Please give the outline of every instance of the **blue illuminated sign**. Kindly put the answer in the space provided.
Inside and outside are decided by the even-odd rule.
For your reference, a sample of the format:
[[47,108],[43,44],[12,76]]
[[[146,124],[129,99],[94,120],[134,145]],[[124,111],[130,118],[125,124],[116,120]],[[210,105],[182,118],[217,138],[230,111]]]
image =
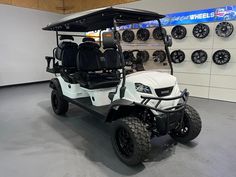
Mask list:
[[[236,6],[224,6],[226,7],[215,8],[200,10],[185,12],[176,13],[172,14],[167,14],[165,18],[161,19],[161,22],[163,26],[167,26],[184,25],[190,24],[205,23],[223,21],[229,21],[236,20]],[[158,26],[158,25],[157,21],[148,21],[150,22],[146,22],[138,24],[129,25],[120,27],[120,29],[137,28],[146,28]]]

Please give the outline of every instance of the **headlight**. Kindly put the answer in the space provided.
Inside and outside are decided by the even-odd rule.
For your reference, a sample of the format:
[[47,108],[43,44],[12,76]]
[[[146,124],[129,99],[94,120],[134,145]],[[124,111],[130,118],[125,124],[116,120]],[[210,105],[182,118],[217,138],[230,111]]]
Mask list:
[[135,83],[135,87],[136,91],[143,93],[150,94],[152,94],[150,87],[142,84],[140,83]]

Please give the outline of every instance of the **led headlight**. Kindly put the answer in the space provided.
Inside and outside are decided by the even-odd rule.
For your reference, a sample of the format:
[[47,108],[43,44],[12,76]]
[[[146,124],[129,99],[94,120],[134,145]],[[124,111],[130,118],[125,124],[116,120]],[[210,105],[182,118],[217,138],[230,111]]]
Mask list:
[[142,84],[140,83],[135,83],[135,87],[136,91],[143,93],[150,94],[152,94],[150,87]]

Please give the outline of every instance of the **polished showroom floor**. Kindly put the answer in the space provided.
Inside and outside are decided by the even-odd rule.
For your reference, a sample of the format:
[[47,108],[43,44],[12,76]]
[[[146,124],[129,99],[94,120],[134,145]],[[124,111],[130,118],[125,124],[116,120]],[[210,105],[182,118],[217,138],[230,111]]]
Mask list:
[[147,161],[141,165],[132,168],[128,167],[118,160],[112,148],[109,135],[109,127],[100,120],[86,112],[75,106],[71,105],[68,114],[64,117],[56,116],[53,112],[50,105],[50,90],[47,83],[5,88],[0,88],[0,177],[93,177],[134,176],[157,177],[236,177],[236,104],[232,103],[202,99],[192,98],[189,100],[189,104],[195,107],[199,112],[202,118],[203,124],[203,128],[199,137],[191,143],[184,145],[175,143],[169,136],[153,139],[152,144],[152,150]]

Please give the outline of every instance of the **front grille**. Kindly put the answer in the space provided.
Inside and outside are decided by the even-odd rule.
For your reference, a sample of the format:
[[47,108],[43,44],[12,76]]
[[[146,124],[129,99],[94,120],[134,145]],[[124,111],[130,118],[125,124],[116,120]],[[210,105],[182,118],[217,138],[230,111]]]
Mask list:
[[169,96],[171,93],[174,87],[173,86],[171,87],[162,88],[158,89],[155,89],[155,91],[158,97],[160,97]]

